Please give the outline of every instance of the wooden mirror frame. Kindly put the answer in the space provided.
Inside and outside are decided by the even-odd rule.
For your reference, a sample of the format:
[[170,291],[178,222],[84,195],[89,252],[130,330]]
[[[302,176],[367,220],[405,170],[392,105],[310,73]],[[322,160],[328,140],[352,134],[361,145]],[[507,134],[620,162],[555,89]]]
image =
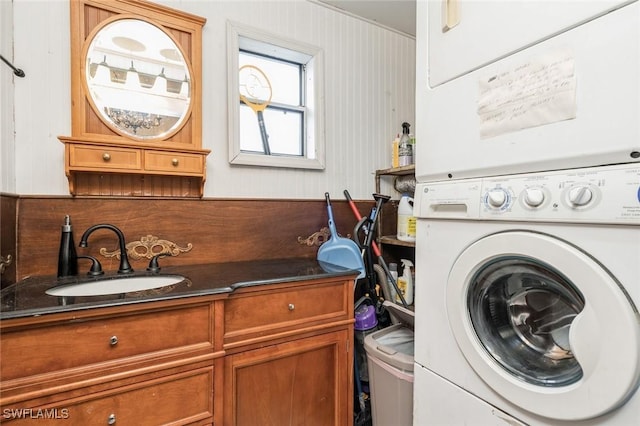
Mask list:
[[[82,82],[84,91],[87,95],[88,100],[96,115],[100,116],[104,123],[117,133],[125,137],[147,142],[167,140],[181,129],[191,115],[192,107],[191,84],[190,80],[193,73],[190,62],[184,59],[186,56],[177,42],[164,28],[157,26],[156,23],[143,17],[131,16],[122,14],[102,21],[94,28],[84,44],[82,57],[85,58],[84,62]],[[154,36],[165,36],[164,43],[172,43],[172,49],[178,51],[183,61],[183,72],[189,87],[188,104],[182,111],[176,123],[166,130],[159,126],[149,126],[147,130],[161,130],[161,133],[153,133],[142,128],[144,135],[137,135],[136,126],[131,126],[133,130],[119,124],[108,115],[102,113],[98,105],[98,99],[92,93],[90,81],[93,80],[89,73],[89,65],[87,59],[92,53],[90,49],[98,39],[104,37],[105,32],[118,26],[140,24],[153,32]],[[152,98],[158,94],[150,88],[141,88],[139,92],[133,96],[137,96],[141,92],[146,99]],[[136,67],[146,61],[138,59],[132,60],[132,55],[126,59],[131,60],[132,67],[136,61]],[[118,93],[127,86],[123,82],[118,89]],[[149,111],[149,114],[159,116],[158,112]],[[111,78],[112,66],[107,64]],[[166,68],[162,67],[160,73],[164,74]],[[117,57],[119,53],[115,52],[112,57]],[[146,39],[154,38],[147,34]],[[145,62],[150,63],[156,60],[148,60]],[[105,53],[104,62],[108,58]],[[166,64],[157,64],[158,67]],[[105,90],[104,86],[99,90]],[[122,72],[123,68],[117,71]],[[100,89],[96,88],[95,93]],[[113,84],[111,80],[108,84]],[[136,110],[141,112],[144,110]]]
[[[71,21],[71,100],[72,136],[58,136],[65,145],[65,170],[72,195],[103,196],[202,197],[205,174],[206,157],[210,151],[202,149],[202,71],[202,28],[206,22],[204,18],[143,0],[71,0],[70,5]],[[179,130],[160,140],[137,140],[118,133],[111,129],[95,111],[90,102],[84,72],[87,47],[96,28],[106,21],[115,19],[120,15],[131,17],[138,16],[164,30],[179,46],[191,69],[191,113]]]

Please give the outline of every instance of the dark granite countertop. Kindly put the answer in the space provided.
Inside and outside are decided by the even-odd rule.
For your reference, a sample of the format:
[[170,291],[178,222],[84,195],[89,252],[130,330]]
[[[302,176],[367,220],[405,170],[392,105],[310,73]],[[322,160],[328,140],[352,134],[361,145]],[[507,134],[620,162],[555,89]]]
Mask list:
[[159,273],[151,273],[143,269],[134,272],[131,276],[168,275],[180,275],[186,277],[185,281],[158,289],[138,291],[129,293],[99,296],[63,297],[49,295],[44,292],[53,287],[91,281],[119,278],[124,276],[111,273],[95,278],[83,275],[58,279],[54,276],[36,276],[27,278],[2,290],[1,294],[0,319],[7,319],[94,308],[215,294],[230,293],[242,287],[342,276],[357,275],[357,272],[331,265],[321,264],[316,259],[280,259],[270,260],[162,267]]

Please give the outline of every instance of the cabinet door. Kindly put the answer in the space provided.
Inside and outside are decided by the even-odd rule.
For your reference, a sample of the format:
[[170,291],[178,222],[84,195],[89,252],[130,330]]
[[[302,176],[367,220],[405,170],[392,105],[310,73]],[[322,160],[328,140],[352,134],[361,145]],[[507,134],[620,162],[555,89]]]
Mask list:
[[[591,1],[569,0],[556,1],[538,0],[483,1],[473,0],[440,0],[438,1],[418,2],[418,34],[422,25],[428,24],[429,79],[430,86],[434,87],[514,52],[557,34],[630,2],[630,0],[601,0]],[[423,8],[428,10],[426,20]]]
[[231,355],[225,358],[224,425],[252,425],[275,426],[298,425],[348,425],[352,423],[352,356],[349,329]]

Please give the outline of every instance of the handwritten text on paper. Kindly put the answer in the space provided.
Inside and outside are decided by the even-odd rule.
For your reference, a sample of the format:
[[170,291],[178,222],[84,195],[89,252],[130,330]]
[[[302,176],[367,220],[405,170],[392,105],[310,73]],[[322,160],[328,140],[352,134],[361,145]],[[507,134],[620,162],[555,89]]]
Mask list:
[[479,81],[478,115],[480,119],[480,135],[483,139],[523,129],[575,118],[576,114],[576,87],[575,64],[572,55],[565,51],[560,51],[530,60],[515,67],[515,68],[492,75]]

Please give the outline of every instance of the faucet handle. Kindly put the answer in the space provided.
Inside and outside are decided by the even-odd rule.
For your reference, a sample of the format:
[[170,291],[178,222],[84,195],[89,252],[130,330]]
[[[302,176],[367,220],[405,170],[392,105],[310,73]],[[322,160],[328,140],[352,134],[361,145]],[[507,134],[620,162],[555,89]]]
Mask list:
[[96,258],[91,256],[85,255],[82,256],[77,256],[78,259],[85,258],[85,259],[89,259],[92,261],[92,265],[87,275],[93,276],[97,276],[105,274],[100,263]]
[[171,254],[167,252],[163,252],[156,255],[152,257],[147,268],[147,271],[154,272],[158,272],[162,269],[159,265],[158,260],[161,256],[162,257],[170,256]]

